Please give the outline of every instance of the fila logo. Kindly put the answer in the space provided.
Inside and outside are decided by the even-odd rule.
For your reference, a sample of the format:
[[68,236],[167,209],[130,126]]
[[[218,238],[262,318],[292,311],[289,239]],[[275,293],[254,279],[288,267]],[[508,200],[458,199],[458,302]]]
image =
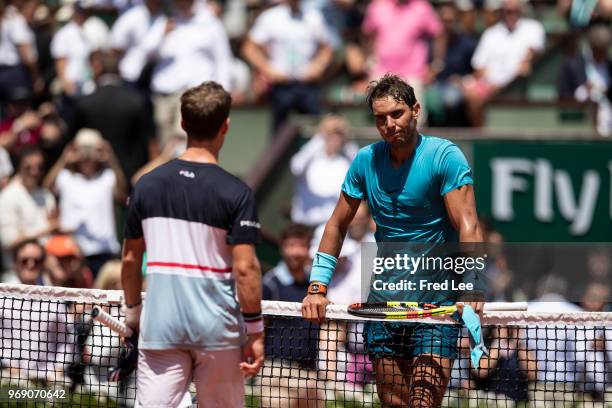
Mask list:
[[185,170],[180,170],[179,173],[182,176],[193,179],[194,177],[195,179],[195,174],[193,172]]

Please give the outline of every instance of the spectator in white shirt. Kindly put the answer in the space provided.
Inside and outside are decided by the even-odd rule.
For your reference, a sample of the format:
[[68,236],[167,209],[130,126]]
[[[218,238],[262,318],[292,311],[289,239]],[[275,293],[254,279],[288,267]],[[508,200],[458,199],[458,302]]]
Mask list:
[[94,87],[89,66],[89,55],[93,51],[107,46],[109,31],[104,22],[96,17],[91,17],[91,6],[93,5],[91,0],[79,0],[73,4],[73,13],[70,21],[55,34],[51,44],[51,53],[55,61],[57,76],[60,82],[62,91],[65,96],[72,97],[93,92]]
[[148,31],[162,15],[162,0],[145,0],[142,4],[136,5],[121,15],[114,24],[111,31],[111,47],[116,51],[122,55],[119,65],[120,74],[123,80],[131,84],[136,84],[139,80],[144,69],[147,63],[147,54],[143,46],[144,41],[147,37]]
[[85,258],[87,264],[95,276],[100,268],[109,260],[114,258],[119,250],[115,227],[114,204],[126,202],[127,184],[119,163],[110,145],[98,131],[91,129],[81,129],[77,134],[73,143],[69,144],[60,158],[50,171],[44,182],[45,186],[59,195],[60,225],[62,231],[71,233],[76,240]]
[[3,258],[7,269],[11,269],[11,251],[21,242],[32,239],[41,239],[46,237],[51,233],[57,230],[58,224],[55,200],[52,194],[46,189],[41,187],[40,183],[43,176],[44,157],[40,149],[33,146],[25,146],[21,152],[18,168],[18,173],[0,194],[0,240],[4,251]]
[[296,191],[293,199],[291,217],[294,222],[315,227],[325,222],[331,215],[339,196],[340,188],[351,162],[359,150],[357,145],[346,140],[349,130],[348,123],[344,117],[336,115],[330,115],[323,119],[320,126],[320,131],[293,156],[290,163],[290,170],[296,178]]
[[144,46],[148,57],[154,59],[155,64],[152,72],[151,87],[153,98],[155,120],[158,127],[158,136],[162,148],[173,135],[183,134],[179,120],[180,94],[186,89],[206,81],[215,81],[230,90],[231,52],[229,42],[223,25],[208,9],[195,6],[193,0],[174,0],[172,17],[159,17],[149,31]]
[[5,102],[12,89],[22,87],[41,92],[45,84],[39,74],[37,63],[37,56],[34,35],[28,26],[26,21],[17,8],[7,5],[5,0],[0,0],[0,101]]
[[320,82],[331,61],[333,53],[331,37],[327,29],[322,14],[316,9],[303,7],[300,0],[286,0],[259,15],[242,48],[243,55],[252,66],[263,75],[271,87],[270,94],[273,111],[273,130],[276,131],[288,118],[291,111],[310,114],[317,114],[321,113],[320,98]]
[[468,106],[468,113],[472,125],[481,127],[484,123],[483,110],[484,103],[506,85],[519,76],[527,76],[531,73],[532,65],[535,56],[545,48],[545,33],[543,25],[538,21],[522,17],[524,7],[522,0],[504,0],[501,12],[502,16],[501,21],[484,31],[472,58],[473,76],[466,77],[464,84],[464,92]]

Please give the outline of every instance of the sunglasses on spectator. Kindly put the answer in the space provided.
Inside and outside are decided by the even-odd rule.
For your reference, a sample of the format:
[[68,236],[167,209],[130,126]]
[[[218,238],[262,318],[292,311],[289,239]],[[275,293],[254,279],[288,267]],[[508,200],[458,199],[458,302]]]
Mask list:
[[35,266],[40,266],[44,263],[44,258],[40,257],[25,257],[17,260],[17,263],[21,266],[26,266],[31,263]]

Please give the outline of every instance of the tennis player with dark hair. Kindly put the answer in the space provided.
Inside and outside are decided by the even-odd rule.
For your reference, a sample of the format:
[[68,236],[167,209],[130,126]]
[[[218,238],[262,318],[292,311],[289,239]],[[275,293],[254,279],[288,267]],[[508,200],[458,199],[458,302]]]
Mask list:
[[[137,403],[144,407],[176,407],[193,379],[196,385],[198,404],[207,407],[242,407],[244,403],[244,376],[255,376],[264,362],[263,320],[261,314],[261,273],[254,246],[260,240],[260,228],[253,194],[247,185],[218,166],[218,158],[229,126],[230,96],[218,83],[206,82],[186,91],[181,98],[182,127],[188,135],[187,148],[184,154],[144,175],[135,186],[129,202],[123,251],[122,279],[125,295],[126,324],[139,332]],[[147,251],[147,297],[143,308],[141,297],[142,284],[141,263],[145,247]]]
[[[470,168],[463,154],[456,145],[447,140],[422,135],[417,130],[420,108],[411,86],[395,75],[388,74],[369,86],[367,100],[374,117],[376,126],[383,140],[361,149],[348,170],[337,205],[327,224],[313,263],[308,294],[303,301],[302,310],[304,318],[319,323],[325,318],[326,288],[331,279],[348,227],[362,200],[366,200],[376,224],[376,241],[408,243],[482,242],[482,235],[478,225]],[[450,375],[453,360],[457,355],[458,327],[450,325],[436,325],[368,322],[363,332],[368,354],[374,359],[378,395],[384,407],[433,407],[440,406]],[[457,294],[449,291],[418,291],[407,294],[370,290],[368,302],[396,300],[430,302],[441,301],[455,303]],[[377,277],[393,281],[407,272],[390,270]],[[484,304],[472,301],[471,305],[479,314]],[[392,298],[399,295],[413,296],[405,299]]]

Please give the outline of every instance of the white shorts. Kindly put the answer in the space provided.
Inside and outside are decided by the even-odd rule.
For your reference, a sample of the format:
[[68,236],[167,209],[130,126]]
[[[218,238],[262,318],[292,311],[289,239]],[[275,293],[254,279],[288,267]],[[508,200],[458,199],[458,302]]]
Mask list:
[[197,351],[185,349],[170,349],[166,350],[139,350],[136,407],[179,407],[183,398],[189,387],[191,380],[195,382],[198,403],[200,407],[240,408],[244,407],[244,378],[239,366],[241,359],[241,353],[240,349],[214,351]]

